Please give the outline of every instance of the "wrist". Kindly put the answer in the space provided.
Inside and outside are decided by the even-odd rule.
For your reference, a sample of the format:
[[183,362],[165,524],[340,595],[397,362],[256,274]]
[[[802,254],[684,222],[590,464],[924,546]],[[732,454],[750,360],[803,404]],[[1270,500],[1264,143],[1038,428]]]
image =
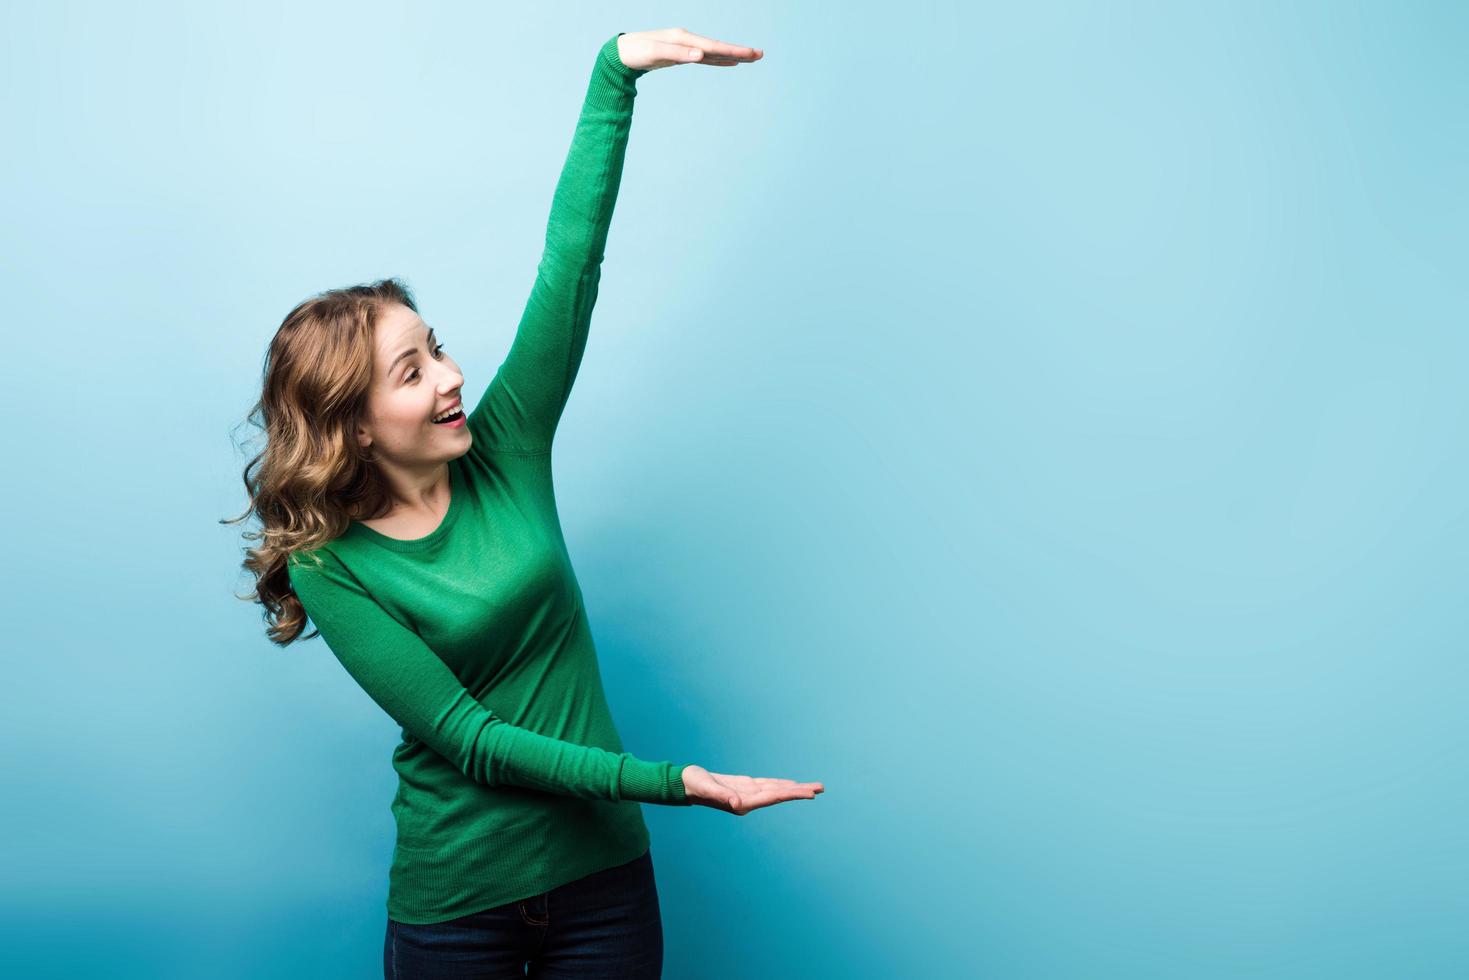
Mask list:
[[649,72],[645,69],[634,69],[627,66],[621,58],[618,39],[628,32],[620,32],[604,43],[599,53],[600,60],[611,70],[624,77],[631,79],[636,79]]

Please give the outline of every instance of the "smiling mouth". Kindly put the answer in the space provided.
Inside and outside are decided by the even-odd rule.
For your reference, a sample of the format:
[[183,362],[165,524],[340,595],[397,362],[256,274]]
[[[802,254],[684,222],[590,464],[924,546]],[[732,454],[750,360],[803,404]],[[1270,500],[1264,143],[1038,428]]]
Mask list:
[[457,422],[464,418],[462,406],[456,409],[453,413],[441,419],[433,421],[433,424],[439,425],[452,424]]

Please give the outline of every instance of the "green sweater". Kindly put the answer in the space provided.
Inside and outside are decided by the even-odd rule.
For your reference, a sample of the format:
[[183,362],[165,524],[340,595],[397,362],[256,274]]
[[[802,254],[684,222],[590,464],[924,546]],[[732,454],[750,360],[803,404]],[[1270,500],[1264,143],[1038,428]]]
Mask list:
[[452,494],[446,515],[435,531],[414,540],[396,539],[354,520],[343,536],[290,558],[289,579],[320,636],[358,684],[403,730],[391,757],[400,782],[391,806],[398,832],[389,875],[388,915],[403,924],[438,922],[519,900],[640,856],[651,844],[639,802],[686,805],[680,765],[644,761],[624,751],[606,700],[584,603],[560,527],[552,485],[551,444],[584,350],[627,144],[639,71],[622,64],[614,36],[601,47],[554,198],[538,274],[509,352],[467,422],[473,446],[448,464]]

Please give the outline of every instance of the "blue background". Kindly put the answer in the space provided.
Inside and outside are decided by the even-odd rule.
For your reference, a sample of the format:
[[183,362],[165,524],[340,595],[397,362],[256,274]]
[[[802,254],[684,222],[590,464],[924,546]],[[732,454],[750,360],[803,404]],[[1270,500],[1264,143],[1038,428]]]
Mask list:
[[668,977],[1441,978],[1469,973],[1465,667],[1469,164],[1469,7],[1461,4],[751,4],[9,5],[4,36],[0,261],[5,280],[8,571],[0,941],[13,976],[364,977],[380,970],[397,730],[316,639],[282,650],[269,643],[241,561],[242,442],[266,344],[288,309],[315,291],[395,274],[407,279],[477,398],[503,356],[534,276],[549,205],[598,47],[613,33],[671,26],[768,49],[764,62],[727,69],[680,66],[644,76],[586,358],[557,440],[557,496],[622,736],[638,756],[827,783],[824,796],[746,815],[646,806],[663,905]]

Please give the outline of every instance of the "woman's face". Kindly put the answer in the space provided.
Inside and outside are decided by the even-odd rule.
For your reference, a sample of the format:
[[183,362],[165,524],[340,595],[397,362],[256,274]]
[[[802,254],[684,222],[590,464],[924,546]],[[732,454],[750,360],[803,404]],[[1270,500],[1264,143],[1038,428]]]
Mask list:
[[[457,365],[442,349],[432,331],[414,311],[397,303],[387,306],[376,327],[374,375],[366,416],[358,428],[358,440],[381,465],[411,471],[430,469],[466,453],[472,441],[467,425],[467,409],[460,404],[463,380]],[[460,413],[447,424],[434,423],[433,417],[456,405]]]

